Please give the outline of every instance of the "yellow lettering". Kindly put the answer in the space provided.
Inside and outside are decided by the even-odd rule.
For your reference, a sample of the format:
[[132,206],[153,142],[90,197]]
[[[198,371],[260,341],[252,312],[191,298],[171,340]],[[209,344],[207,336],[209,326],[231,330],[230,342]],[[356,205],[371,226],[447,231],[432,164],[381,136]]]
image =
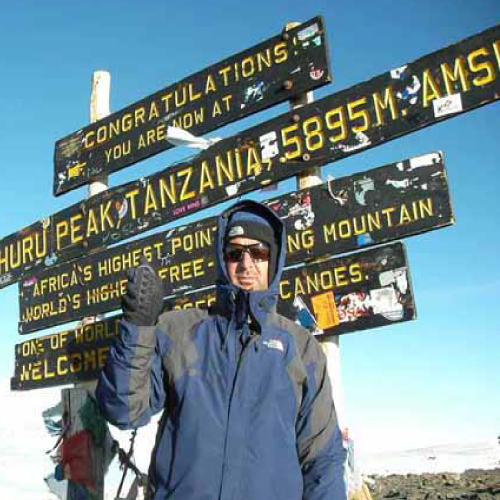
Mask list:
[[495,80],[496,76],[496,73],[493,65],[490,61],[486,61],[478,63],[476,62],[476,58],[480,56],[485,56],[490,55],[488,51],[484,46],[470,53],[467,58],[469,66],[472,72],[476,73],[484,70],[486,74],[482,76],[476,76],[472,81],[475,86],[483,86]]
[[155,193],[152,185],[149,181],[146,188],[145,200],[144,215],[146,215],[152,210],[158,210],[158,207]]
[[291,297],[291,292],[287,291],[285,291],[285,287],[289,287],[290,286],[290,282],[287,280],[282,280],[280,283],[279,287],[280,289],[280,295],[282,299],[287,299]]
[[56,244],[57,250],[62,250],[63,246],[62,240],[69,235],[69,225],[67,220],[62,220],[56,223]]
[[291,151],[286,151],[285,154],[286,159],[293,159],[298,157],[302,155],[302,150],[300,138],[296,135],[289,137],[288,136],[289,133],[296,132],[298,129],[298,124],[293,124],[289,126],[281,129],[281,135],[283,147],[292,146],[295,148]]
[[266,53],[261,52],[257,53],[257,59],[258,71],[262,71],[264,65],[269,68],[270,68],[272,64],[271,57],[271,53],[269,48],[267,48],[265,52]]
[[302,125],[303,131],[305,136],[306,150],[313,151],[322,148],[324,144],[324,135],[322,131],[322,122],[318,116],[314,116],[305,120]]
[[221,69],[217,72],[223,76],[224,86],[226,86],[230,83],[229,82],[227,74],[231,69],[231,66],[227,66],[227,67]]
[[499,70],[500,70],[500,40],[498,40],[494,42],[493,46]]
[[375,125],[380,125],[384,124],[384,119],[382,111],[389,107],[391,114],[392,121],[398,119],[398,111],[396,105],[396,101],[394,97],[394,92],[392,87],[387,87],[385,90],[383,100],[377,91],[372,94],[377,120],[377,124]]
[[367,110],[363,109],[355,111],[355,108],[360,106],[366,104],[367,101],[366,96],[355,101],[349,102],[347,105],[349,120],[353,121],[359,118],[361,119],[362,123],[361,125],[357,125],[352,127],[352,132],[357,133],[362,132],[370,128],[370,117]]
[[216,87],[215,83],[214,78],[213,76],[209,74],[206,81],[205,90],[205,94],[216,91]]
[[145,112],[145,108],[141,106],[134,111],[135,121],[136,125],[140,123],[145,123],[145,117],[144,119]]
[[207,188],[214,189],[215,186],[213,181],[208,162],[204,159],[201,166],[200,181],[200,186],[199,193],[202,194]]
[[149,112],[148,120],[150,121],[153,119],[159,118],[159,111],[158,111],[156,103],[153,101],[152,100]]
[[196,194],[195,191],[188,191],[189,182],[191,178],[193,171],[192,166],[182,170],[177,173],[178,177],[184,178],[181,191],[180,197],[180,201],[184,201],[191,198],[194,198]]
[[426,69],[423,73],[423,107],[427,107],[432,100],[439,98],[441,98],[441,94],[439,88],[434,79],[430,70]]
[[260,161],[260,157],[254,147],[250,147],[248,150],[247,173],[249,176],[253,175],[257,176],[261,174],[262,170],[262,166]]
[[135,220],[137,215],[135,197],[139,194],[139,190],[137,187],[137,189],[130,191],[129,191],[125,194],[125,198],[129,201],[129,203],[131,210],[131,215],[133,220]]
[[83,144],[85,149],[89,149],[93,147],[94,147],[95,143],[94,139],[90,141],[89,138],[93,137],[95,135],[95,131],[89,131],[84,137]]
[[88,237],[93,233],[97,235],[99,233],[97,220],[93,208],[90,208],[89,211],[88,215],[87,224],[86,237]]
[[83,236],[80,232],[82,229],[82,227],[79,223],[83,217],[82,214],[78,213],[70,217],[70,235],[71,243],[76,243],[82,240]]
[[176,195],[175,180],[173,175],[169,175],[170,185],[167,184],[167,180],[165,178],[161,177],[159,181],[159,187],[160,191],[161,203],[162,207],[167,207],[167,197],[170,201],[170,203],[175,204],[176,202]]
[[349,266],[349,274],[351,279],[351,283],[356,283],[362,281],[363,277],[361,270],[361,267],[359,263],[354,263]]
[[[326,113],[325,118],[326,124],[328,129],[331,130],[340,129],[339,133],[335,135],[329,137],[329,139],[332,143],[340,141],[346,139],[347,135],[346,119],[345,114],[344,108],[342,106],[330,110]],[[334,120],[335,116],[338,119]]]
[[412,222],[412,219],[404,202],[401,206],[400,211],[400,219],[399,224],[401,225]]
[[275,63],[279,64],[287,60],[288,59],[288,55],[287,46],[286,42],[281,42],[279,43],[273,47],[273,50],[275,58]]
[[110,210],[112,204],[112,200],[108,200],[108,201],[105,207],[101,204],[100,207],[100,214],[101,228],[102,232],[106,231],[106,226],[105,222],[107,221],[108,225],[110,229],[114,228],[114,224],[112,219],[109,214],[109,210]]
[[455,59],[453,72],[447,62],[441,63],[441,70],[445,84],[447,93],[449,95],[457,93],[452,83],[456,81],[460,78],[460,80],[462,91],[469,91],[469,85],[467,79],[467,71],[465,67],[464,60],[463,56],[460,56]]
[[163,102],[165,106],[165,113],[168,113],[170,110],[170,102],[173,97],[173,93],[171,92],[161,97],[161,99]]
[[419,200],[420,217],[423,218],[427,216],[434,216],[432,200],[431,198],[427,198],[426,200]]
[[242,60],[241,64],[242,70],[242,76],[246,78],[251,76],[255,73],[255,69],[253,57],[249,56]]
[[219,115],[223,112],[222,111],[218,102],[219,101],[215,101],[213,107],[212,113],[212,117],[216,117],[214,116]]

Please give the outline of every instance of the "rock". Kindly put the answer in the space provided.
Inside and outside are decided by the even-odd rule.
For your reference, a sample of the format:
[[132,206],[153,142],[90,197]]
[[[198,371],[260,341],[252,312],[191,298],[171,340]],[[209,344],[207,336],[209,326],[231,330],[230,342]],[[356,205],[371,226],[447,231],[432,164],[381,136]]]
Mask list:
[[397,500],[401,499],[416,500],[500,500],[500,468],[490,470],[470,469],[461,474],[449,473],[431,474],[427,473],[419,475],[415,474],[379,476],[369,476],[367,483],[374,500],[382,500],[386,499]]

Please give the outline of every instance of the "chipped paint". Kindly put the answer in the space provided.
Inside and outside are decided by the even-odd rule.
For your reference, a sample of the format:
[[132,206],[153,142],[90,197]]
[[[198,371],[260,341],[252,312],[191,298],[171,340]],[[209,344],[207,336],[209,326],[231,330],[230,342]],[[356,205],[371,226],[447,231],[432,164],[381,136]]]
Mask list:
[[408,100],[411,105],[416,104],[418,99],[418,93],[421,88],[421,84],[419,78],[415,75],[413,75],[411,84],[406,86],[403,91],[398,91],[396,94],[397,97],[402,100]]
[[259,81],[248,87],[243,91],[243,97],[241,105],[240,105],[242,109],[249,105],[257,102],[263,100],[266,91],[269,85],[262,81]]
[[302,42],[316,35],[319,31],[319,25],[316,23],[312,24],[312,25],[300,30],[297,34],[298,40]]
[[433,166],[441,162],[442,160],[442,153],[431,153],[411,158],[409,161],[410,170],[413,170],[417,168]]
[[279,154],[278,139],[276,131],[272,131],[259,137],[259,140],[261,148],[261,159],[266,160],[274,157]]
[[6,273],[0,276],[0,285],[5,286],[13,282],[13,275],[10,273]]
[[406,71],[406,70],[408,67],[408,65],[404,65],[399,68],[394,69],[390,71],[390,74],[391,78],[396,79],[401,79]]
[[354,183],[354,188],[355,198],[358,203],[363,206],[367,205],[365,197],[367,192],[375,190],[374,180],[370,178],[364,178]]

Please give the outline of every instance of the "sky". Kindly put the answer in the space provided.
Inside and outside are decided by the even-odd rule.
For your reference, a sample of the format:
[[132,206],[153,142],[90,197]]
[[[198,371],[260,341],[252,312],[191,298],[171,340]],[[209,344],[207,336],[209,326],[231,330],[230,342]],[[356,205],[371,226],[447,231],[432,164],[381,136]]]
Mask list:
[[[302,2],[256,0],[250,4],[225,1],[178,3],[151,1],[66,2],[1,1],[0,32],[0,72],[0,173],[0,239],[87,196],[86,187],[56,198],[52,196],[54,142],[88,123],[91,72],[103,68],[111,73],[111,110],[118,110],[197,71],[276,34],[290,21],[305,21],[320,13],[325,18],[334,82],[314,92],[317,98],[345,89],[500,23],[499,0],[432,0],[339,2],[334,0]],[[351,174],[436,150],[444,151],[456,225],[405,240],[418,316],[416,321],[344,335],[340,338],[341,382],[345,402],[344,419],[361,454],[439,444],[488,440],[500,434],[500,335],[500,320],[497,314],[500,289],[498,216],[500,107],[496,102],[322,168],[323,179]],[[5,462],[8,489],[0,476],[0,499],[14,493],[18,499],[41,498],[33,492],[44,491],[39,474],[49,473],[52,466],[41,443],[33,448],[34,437],[31,425],[44,408],[58,401],[59,389],[9,393],[7,379],[14,374],[14,344],[43,335],[48,331],[20,337],[17,332],[18,313],[17,284],[0,290],[0,376],[5,405],[0,420],[8,445],[0,450],[0,463]],[[111,187],[160,170],[193,152],[177,147],[110,176]],[[286,111],[285,103],[207,135],[225,137]],[[17,485],[9,471],[24,468],[35,455],[40,456],[37,472]],[[275,195],[295,189],[293,182],[283,182]]]

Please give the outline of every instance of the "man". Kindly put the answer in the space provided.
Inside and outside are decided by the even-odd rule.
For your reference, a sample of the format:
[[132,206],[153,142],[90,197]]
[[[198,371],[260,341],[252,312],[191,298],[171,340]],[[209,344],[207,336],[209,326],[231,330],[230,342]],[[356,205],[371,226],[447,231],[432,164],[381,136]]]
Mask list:
[[343,469],[345,454],[333,404],[325,357],[318,343],[309,332],[276,313],[279,282],[286,252],[284,226],[272,210],[256,202],[242,200],[219,217],[215,246],[218,271],[216,303],[209,311],[194,309],[164,313],[157,319],[162,307],[161,282],[146,262],[133,272],[123,301],[124,319],[119,337],[99,378],[97,394],[102,410],[111,422],[124,429],[137,427],[148,422],[152,414],[163,410],[149,472],[149,499],[165,500],[345,500]]

